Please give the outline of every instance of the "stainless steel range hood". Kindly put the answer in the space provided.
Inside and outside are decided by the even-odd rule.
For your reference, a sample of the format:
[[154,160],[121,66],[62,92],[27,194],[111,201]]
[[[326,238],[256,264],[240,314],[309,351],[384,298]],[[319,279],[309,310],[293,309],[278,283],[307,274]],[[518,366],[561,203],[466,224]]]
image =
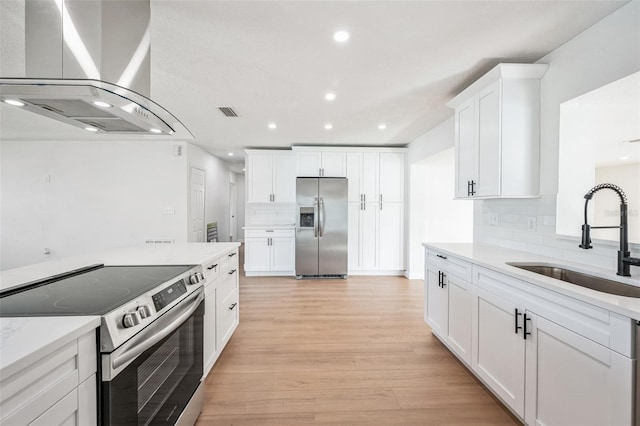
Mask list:
[[193,139],[192,135],[178,119],[159,105],[147,98],[129,89],[102,81],[83,79],[17,79],[0,79],[0,100],[16,107],[96,133],[102,133],[156,137],[163,136],[171,136],[182,139]]
[[[8,72],[0,67],[0,99],[3,109],[13,107],[40,115],[93,133],[127,138],[193,139],[193,135],[174,115],[149,98],[150,86],[150,4],[148,0],[30,0],[21,7],[5,7],[0,14],[0,25],[18,22],[23,24],[23,34],[15,36],[18,32],[2,32],[3,37],[16,37],[3,45],[12,47],[11,51],[1,53],[12,63],[23,63]],[[12,129],[11,134],[20,133]],[[24,120],[19,124],[25,127]]]

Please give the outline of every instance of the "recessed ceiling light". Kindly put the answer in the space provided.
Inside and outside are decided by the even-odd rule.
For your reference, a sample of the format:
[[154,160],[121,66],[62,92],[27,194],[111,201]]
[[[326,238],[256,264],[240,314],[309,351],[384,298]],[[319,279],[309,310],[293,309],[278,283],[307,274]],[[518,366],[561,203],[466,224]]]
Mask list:
[[328,123],[324,125],[324,128],[327,130],[331,130],[333,128],[332,124]]
[[339,31],[334,32],[333,37],[334,41],[338,43],[344,43],[350,39],[350,33],[347,31],[343,30],[339,30]]
[[384,124],[379,124],[378,127],[379,130],[382,130],[386,129],[387,125],[386,127],[386,124],[382,123]]
[[234,153],[233,152],[229,152],[228,155],[229,156],[234,156]]
[[92,132],[97,132],[98,130],[97,128],[93,127],[85,127],[85,130]]
[[276,123],[269,123],[268,125],[269,129],[276,129],[277,127]]
[[4,102],[10,105],[21,107],[25,106],[25,103],[22,102],[17,100],[11,99],[6,99],[8,100],[4,100]]
[[150,131],[153,133],[155,133],[158,134],[163,132],[159,129],[155,128],[151,128]]
[[112,105],[108,103],[101,101],[93,101],[92,103],[97,106],[100,107],[104,108],[108,108],[112,107]]
[[619,157],[619,160],[628,160],[629,158],[629,156],[623,156]]
[[325,94],[325,100],[330,101],[336,100],[335,99],[336,97],[335,93],[332,93],[330,92]]
[[246,168],[243,168],[242,171],[245,172],[246,170]]

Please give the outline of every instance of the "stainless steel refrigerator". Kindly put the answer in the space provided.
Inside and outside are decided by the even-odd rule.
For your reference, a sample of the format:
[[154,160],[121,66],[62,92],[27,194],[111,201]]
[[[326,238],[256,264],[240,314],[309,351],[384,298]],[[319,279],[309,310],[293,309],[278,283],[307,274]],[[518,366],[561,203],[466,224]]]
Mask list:
[[347,277],[347,243],[348,221],[347,178],[297,178],[296,187],[297,214],[296,233],[296,275],[298,279],[305,277]]

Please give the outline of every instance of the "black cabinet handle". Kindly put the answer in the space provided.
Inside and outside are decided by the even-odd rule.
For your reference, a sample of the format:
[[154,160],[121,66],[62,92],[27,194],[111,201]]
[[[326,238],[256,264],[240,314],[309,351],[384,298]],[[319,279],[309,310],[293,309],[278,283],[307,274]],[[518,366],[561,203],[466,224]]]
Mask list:
[[439,254],[438,254],[436,256],[442,259],[445,259],[446,261],[447,257]]
[[233,269],[229,271],[228,274],[231,275],[235,273],[236,271],[237,270]]
[[210,266],[206,269],[211,270],[217,267],[218,265],[219,264],[214,264]]
[[446,285],[446,275],[443,271],[442,276],[442,287],[443,289]]
[[472,196],[475,195],[476,192],[475,189],[476,182],[472,180],[471,183],[471,194]]
[[517,308],[515,310],[515,334],[518,334],[518,330],[522,330],[522,326],[519,326],[518,323],[519,322],[518,319],[519,316],[523,315],[523,314],[519,312]]
[[233,303],[229,308],[229,310],[233,310],[237,305],[237,303]]
[[527,321],[531,321],[531,318],[526,315],[526,312],[524,315],[524,324],[523,322],[524,330],[524,337],[525,341],[527,339],[527,335],[531,335],[531,332],[528,332],[527,329]]
[[235,251],[234,253],[229,254],[228,257],[232,257],[236,255]]
[[438,286],[441,287],[442,287],[442,273],[440,270],[438,273]]

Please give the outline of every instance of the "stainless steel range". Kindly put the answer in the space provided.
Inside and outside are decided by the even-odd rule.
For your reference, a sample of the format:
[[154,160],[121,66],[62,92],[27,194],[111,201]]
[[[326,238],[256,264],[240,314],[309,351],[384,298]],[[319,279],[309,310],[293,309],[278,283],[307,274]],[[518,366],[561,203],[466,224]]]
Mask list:
[[79,316],[100,315],[101,319],[97,345],[100,353],[98,369],[100,377],[99,394],[99,424],[109,425],[194,424],[202,406],[202,368],[204,296],[201,283],[204,279],[201,266],[114,266],[94,265],[0,292],[0,317],[29,316]]

